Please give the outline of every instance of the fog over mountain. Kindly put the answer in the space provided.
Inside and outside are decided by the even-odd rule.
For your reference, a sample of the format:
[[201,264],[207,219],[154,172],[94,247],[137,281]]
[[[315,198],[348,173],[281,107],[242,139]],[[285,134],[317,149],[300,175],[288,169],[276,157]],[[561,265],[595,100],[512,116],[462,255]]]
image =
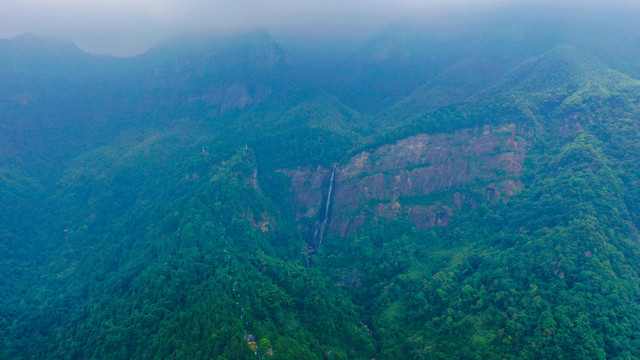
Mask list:
[[348,0],[302,1],[284,0],[270,1],[248,0],[238,1],[218,0],[214,1],[196,0],[179,1],[175,0],[141,0],[135,1],[113,0],[103,1],[55,0],[5,0],[0,5],[0,37],[8,38],[26,32],[72,40],[82,48],[92,52],[124,56],[141,53],[159,41],[188,33],[199,32],[222,33],[244,31],[258,27],[266,27],[274,33],[303,33],[309,36],[328,36],[345,38],[356,41],[363,39],[363,32],[370,34],[398,18],[405,16],[427,16],[438,18],[464,13],[490,11],[507,6],[534,4],[568,12],[601,5],[621,8],[637,6],[633,1],[627,0],[600,2],[570,1],[558,2],[523,1],[489,0],[430,0],[426,1],[408,0]]
[[640,13],[631,2],[558,3],[431,1],[227,2],[30,0],[0,4],[0,103],[0,359],[355,360],[613,359],[636,360],[640,351]]

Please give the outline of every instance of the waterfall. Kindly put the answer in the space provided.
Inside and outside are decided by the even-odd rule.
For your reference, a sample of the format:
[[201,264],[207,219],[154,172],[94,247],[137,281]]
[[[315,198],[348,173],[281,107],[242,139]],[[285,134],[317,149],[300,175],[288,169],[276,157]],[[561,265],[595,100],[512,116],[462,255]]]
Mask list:
[[334,164],[332,171],[326,202],[325,214],[324,219],[321,226],[319,235],[318,248],[322,245],[323,238],[325,234],[326,230],[326,226],[329,219],[329,213],[330,209],[332,192],[334,184],[334,180],[336,167],[337,164]]

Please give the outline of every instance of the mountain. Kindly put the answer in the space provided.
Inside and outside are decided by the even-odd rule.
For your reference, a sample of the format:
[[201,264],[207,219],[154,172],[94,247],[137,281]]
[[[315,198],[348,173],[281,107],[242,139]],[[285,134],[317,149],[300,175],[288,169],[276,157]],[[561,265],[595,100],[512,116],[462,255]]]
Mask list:
[[479,16],[475,14],[404,18],[396,21],[374,37],[354,54],[343,66],[346,71],[334,86],[344,102],[360,111],[378,113],[394,103],[400,101],[421,87],[435,89],[438,81],[452,81],[457,78],[468,78],[473,82],[479,76],[491,76],[492,72],[484,75],[479,69],[472,74],[467,72],[471,63],[486,66],[485,70],[496,71],[495,78],[500,76],[498,67],[512,66],[559,43],[564,35],[563,25],[557,23],[553,24],[553,30],[545,28],[538,12],[514,15],[513,11],[502,11],[489,16]]
[[154,100],[166,98],[173,98],[171,103],[165,106],[185,108],[206,108],[215,114],[246,107],[263,102],[278,90],[276,86],[285,86],[291,76],[284,53],[265,30],[257,31],[228,38],[213,38],[202,35],[178,39],[159,45],[134,60],[135,78],[136,85],[142,93]]
[[568,15],[529,7],[489,14],[462,15],[458,18],[399,19],[346,57],[299,62],[307,56],[325,54],[284,47],[264,29],[228,36],[192,35],[165,42],[136,57],[122,58],[89,55],[68,42],[27,35],[0,42],[0,203],[0,261],[4,276],[0,278],[0,357],[10,359],[372,359],[634,359],[640,351],[640,154],[640,117],[637,48],[638,30],[631,13],[610,13],[606,20],[584,10]]

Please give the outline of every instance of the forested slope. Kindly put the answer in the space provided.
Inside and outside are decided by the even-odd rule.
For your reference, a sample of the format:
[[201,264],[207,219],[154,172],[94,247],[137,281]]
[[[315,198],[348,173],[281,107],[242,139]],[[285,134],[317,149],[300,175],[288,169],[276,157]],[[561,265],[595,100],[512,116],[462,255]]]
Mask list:
[[635,18],[620,15],[615,26],[604,22],[597,32],[574,19],[531,12],[514,18],[509,12],[472,21],[457,19],[464,27],[437,25],[423,19],[394,23],[347,58],[306,79],[305,63],[291,61],[286,50],[264,30],[228,37],[188,37],[166,42],[138,57],[122,59],[87,55],[68,43],[26,36],[0,42],[0,200],[3,205],[0,214],[0,357],[10,359],[501,359],[635,359],[640,353],[640,185],[640,82],[637,77]]

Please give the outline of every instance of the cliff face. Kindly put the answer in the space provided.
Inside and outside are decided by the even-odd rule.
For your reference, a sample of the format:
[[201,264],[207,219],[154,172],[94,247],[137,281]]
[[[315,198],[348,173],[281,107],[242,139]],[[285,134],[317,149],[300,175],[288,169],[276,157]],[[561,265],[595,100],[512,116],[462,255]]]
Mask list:
[[193,36],[159,45],[148,52],[132,60],[135,67],[142,75],[133,87],[140,87],[143,94],[150,93],[164,95],[171,94],[172,98],[171,104],[179,106],[205,106],[210,114],[220,114],[232,110],[240,110],[266,101],[280,84],[287,81],[290,72],[285,53],[267,31],[258,31],[229,37],[213,38]]
[[[519,135],[515,124],[499,127],[485,126],[481,128],[464,129],[452,133],[431,135],[423,134],[410,137],[389,145],[382,146],[371,152],[361,152],[345,163],[337,165],[331,204],[331,213],[327,232],[344,236],[351,234],[370,217],[390,219],[403,213],[407,214],[418,227],[446,226],[453,215],[464,206],[475,208],[478,201],[505,201],[524,186],[519,179],[526,152],[527,142]],[[319,167],[314,169],[306,168],[284,171],[291,177],[294,196],[293,206],[298,220],[307,223],[314,219],[321,222],[326,201],[331,169]]]

